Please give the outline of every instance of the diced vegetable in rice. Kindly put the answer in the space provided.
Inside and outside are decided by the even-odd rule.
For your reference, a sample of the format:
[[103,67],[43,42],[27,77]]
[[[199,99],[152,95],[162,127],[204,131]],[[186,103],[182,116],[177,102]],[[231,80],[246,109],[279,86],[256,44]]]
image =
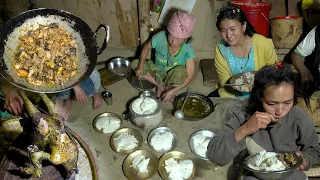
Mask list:
[[138,141],[135,137],[135,136],[132,135],[127,133],[123,133],[125,134],[122,134],[118,137],[114,139],[114,144],[117,152],[120,152],[122,150],[131,150],[137,147],[138,145]]

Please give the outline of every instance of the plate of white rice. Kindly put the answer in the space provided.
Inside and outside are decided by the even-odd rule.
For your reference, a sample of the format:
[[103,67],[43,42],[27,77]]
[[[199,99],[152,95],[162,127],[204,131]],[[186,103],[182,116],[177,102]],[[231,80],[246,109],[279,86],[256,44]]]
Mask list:
[[105,134],[109,134],[114,132],[120,129],[122,125],[122,121],[120,116],[114,113],[108,112],[98,115],[94,120],[93,123],[93,127],[97,132]]
[[110,145],[113,151],[114,151],[121,154],[127,154],[133,152],[137,150],[141,147],[143,140],[142,134],[137,130],[132,128],[124,128],[119,130],[114,133],[113,134],[110,139]]
[[257,72],[253,71],[249,71],[251,72],[245,72],[237,74],[231,77],[230,82],[233,86],[232,87],[236,90],[242,92],[251,92],[251,91],[253,87],[255,74]]
[[159,173],[163,180],[188,180],[192,179],[195,173],[195,168],[196,168],[194,163],[193,160],[183,153],[178,151],[172,151],[165,154],[160,158],[159,163]]
[[127,156],[123,163],[123,172],[125,176],[129,179],[135,180],[150,179],[158,172],[159,161],[157,156],[152,152],[147,150],[137,150]]
[[206,160],[208,160],[207,155],[207,147],[211,139],[215,134],[212,132],[208,130],[198,130],[191,134],[189,138],[189,147],[192,153],[199,158]]
[[151,149],[158,152],[163,153],[165,153],[171,151],[175,149],[178,143],[178,137],[176,133],[171,129],[167,127],[158,127],[151,131],[148,136],[148,143]]

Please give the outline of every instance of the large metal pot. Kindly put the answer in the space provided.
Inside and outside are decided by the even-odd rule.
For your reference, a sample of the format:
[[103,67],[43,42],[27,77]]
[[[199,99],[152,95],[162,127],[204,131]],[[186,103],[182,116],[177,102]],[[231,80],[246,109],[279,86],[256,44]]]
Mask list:
[[140,98],[143,98],[142,95],[141,96],[135,99],[131,102],[129,106],[129,111],[126,113],[122,115],[124,115],[124,119],[131,121],[131,123],[137,127],[142,128],[150,128],[158,126],[162,119],[163,119],[162,108],[160,101],[158,99],[151,97],[147,97],[156,101],[157,103],[157,107],[154,113],[150,114],[146,114],[140,115],[142,114],[137,114],[133,109],[133,103]]
[[[72,88],[75,85],[86,79],[92,72],[96,64],[97,59],[97,55],[101,54],[106,47],[109,39],[109,27],[102,24],[98,26],[97,30],[93,33],[89,26],[84,21],[68,12],[60,10],[41,8],[43,9],[38,9],[27,11],[6,22],[1,30],[0,37],[0,69],[1,69],[0,73],[7,81],[20,88],[35,92],[50,93],[58,92]],[[39,24],[50,24],[53,23],[57,23],[73,34],[77,43],[78,49],[78,68],[80,65],[84,68],[79,69],[76,75],[68,80],[63,86],[43,87],[32,85],[27,82],[21,81],[14,71],[12,66],[10,66],[14,53],[19,42],[18,37],[26,33],[30,30],[36,29]],[[97,45],[96,39],[98,31],[102,28],[105,30],[106,34],[103,44],[100,48]]]

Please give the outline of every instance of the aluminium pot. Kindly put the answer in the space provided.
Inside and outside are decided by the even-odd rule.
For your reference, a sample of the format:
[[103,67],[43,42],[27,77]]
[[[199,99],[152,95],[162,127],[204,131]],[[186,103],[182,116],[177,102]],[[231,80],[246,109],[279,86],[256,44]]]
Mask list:
[[143,98],[141,94],[140,96],[132,101],[129,106],[129,111],[123,114],[125,120],[131,121],[131,123],[137,127],[142,128],[150,128],[157,127],[162,120],[163,118],[162,107],[161,102],[157,99],[153,97],[147,97],[156,101],[157,105],[155,112],[151,114],[137,114],[133,109],[133,103],[140,98]]

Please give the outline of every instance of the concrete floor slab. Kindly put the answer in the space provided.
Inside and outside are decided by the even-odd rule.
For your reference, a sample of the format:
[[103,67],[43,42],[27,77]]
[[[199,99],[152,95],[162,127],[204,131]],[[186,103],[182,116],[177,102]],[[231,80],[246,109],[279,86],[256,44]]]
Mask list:
[[[101,113],[108,112],[112,112],[120,115],[126,111],[128,105],[134,98],[138,96],[139,91],[133,88],[126,79],[120,81],[107,87],[109,91],[113,94],[113,106],[108,106],[104,103],[100,109],[96,110],[92,110],[92,100],[86,104],[79,104],[73,100],[73,106],[71,118],[66,124],[83,138],[89,146],[95,157],[99,172],[100,179],[106,179],[119,180],[126,179],[122,171],[122,164],[126,156],[119,154],[111,150],[109,143],[111,135],[101,134],[95,131],[92,126],[92,122],[95,117]],[[223,124],[222,118],[220,118],[221,112],[215,112],[203,120],[191,122],[175,118],[172,114],[173,107],[172,103],[168,102],[163,105],[163,119],[159,126],[166,126],[171,128],[179,135],[179,141],[176,150],[184,153],[194,160],[196,169],[195,179],[206,179],[225,180],[231,178],[227,178],[228,170],[229,166],[224,166],[222,167],[210,162],[195,158],[195,157],[188,148],[188,138],[195,130],[204,129],[215,130],[221,128]],[[203,83],[201,71],[197,70],[197,73],[195,79],[190,86],[190,91],[196,91],[206,95],[211,92],[212,88],[203,86]],[[140,149],[152,150],[147,143],[147,136],[151,129],[139,129],[143,136],[144,142]],[[131,122],[125,121],[124,120],[123,127],[139,128],[133,126]],[[159,175],[157,174],[151,178],[156,180],[161,179]],[[156,152],[154,153],[160,158],[161,154]],[[180,91],[185,92],[186,88]]]

